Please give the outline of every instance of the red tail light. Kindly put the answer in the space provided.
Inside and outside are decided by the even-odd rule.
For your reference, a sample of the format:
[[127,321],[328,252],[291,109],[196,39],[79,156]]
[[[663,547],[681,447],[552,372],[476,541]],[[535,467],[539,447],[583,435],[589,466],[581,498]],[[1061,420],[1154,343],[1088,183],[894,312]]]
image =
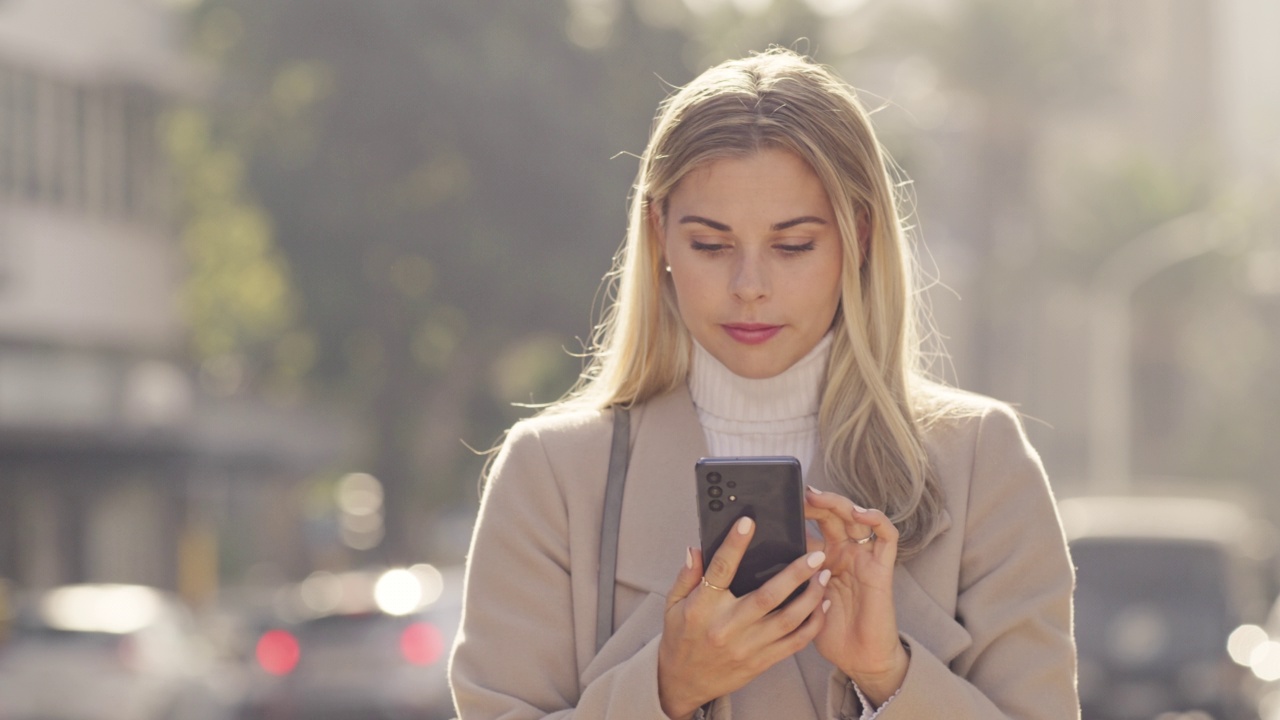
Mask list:
[[444,653],[444,639],[438,628],[428,622],[416,622],[406,627],[400,638],[401,653],[407,662],[417,665],[430,665],[440,660]]
[[297,666],[300,656],[300,648],[295,636],[284,630],[277,629],[266,632],[258,641],[255,652],[257,661],[264,671],[273,675],[282,676],[291,673]]

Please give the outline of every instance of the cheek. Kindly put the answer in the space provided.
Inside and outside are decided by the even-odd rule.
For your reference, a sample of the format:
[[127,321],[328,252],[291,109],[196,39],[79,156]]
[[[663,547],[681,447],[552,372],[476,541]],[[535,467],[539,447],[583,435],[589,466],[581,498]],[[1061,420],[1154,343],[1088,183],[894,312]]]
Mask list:
[[811,287],[814,292],[814,304],[822,307],[825,320],[833,319],[841,299],[841,274],[838,260],[833,264],[834,270],[827,271],[821,278],[815,278]]
[[672,278],[677,306],[683,319],[689,323],[705,310],[707,304],[706,293],[707,283],[692,276],[673,273]]

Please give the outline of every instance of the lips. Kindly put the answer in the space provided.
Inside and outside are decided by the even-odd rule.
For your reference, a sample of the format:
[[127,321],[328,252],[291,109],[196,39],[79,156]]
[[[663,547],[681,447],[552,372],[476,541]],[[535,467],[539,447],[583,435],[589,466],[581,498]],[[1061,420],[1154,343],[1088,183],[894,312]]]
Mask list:
[[763,343],[775,336],[782,328],[782,326],[756,323],[736,323],[722,325],[725,331],[731,338],[740,343],[752,345]]

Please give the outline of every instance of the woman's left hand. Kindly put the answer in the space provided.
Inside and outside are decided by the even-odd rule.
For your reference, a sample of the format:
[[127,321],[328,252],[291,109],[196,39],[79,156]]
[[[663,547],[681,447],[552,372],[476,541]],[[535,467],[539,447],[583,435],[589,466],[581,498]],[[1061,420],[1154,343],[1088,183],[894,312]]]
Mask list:
[[831,603],[826,613],[826,622],[813,642],[821,654],[852,679],[868,699],[878,708],[900,688],[906,674],[909,657],[899,638],[892,589],[899,533],[883,512],[860,508],[847,498],[836,493],[823,493],[810,488],[806,495],[806,517],[815,520],[822,534],[822,549],[827,554],[824,567],[832,572],[824,597]]

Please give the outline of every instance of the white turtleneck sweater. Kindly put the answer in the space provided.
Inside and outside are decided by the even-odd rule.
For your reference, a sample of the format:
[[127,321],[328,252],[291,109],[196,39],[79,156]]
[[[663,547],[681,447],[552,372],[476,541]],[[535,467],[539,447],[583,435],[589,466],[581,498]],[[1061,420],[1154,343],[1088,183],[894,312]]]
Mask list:
[[819,444],[818,415],[822,389],[833,336],[828,332],[810,352],[785,371],[771,378],[749,379],[736,375],[696,342],[689,382],[690,392],[712,456],[790,455],[798,459],[805,474],[817,457]]
[[[694,355],[688,383],[692,399],[705,434],[709,453],[713,456],[789,455],[797,458],[806,477],[811,464],[818,457],[819,443],[818,417],[821,395],[833,338],[829,331],[810,352],[785,371],[771,378],[751,379],[736,375],[695,341]],[[863,707],[859,720],[873,720],[897,693],[879,708],[874,708],[855,684],[850,682]]]

